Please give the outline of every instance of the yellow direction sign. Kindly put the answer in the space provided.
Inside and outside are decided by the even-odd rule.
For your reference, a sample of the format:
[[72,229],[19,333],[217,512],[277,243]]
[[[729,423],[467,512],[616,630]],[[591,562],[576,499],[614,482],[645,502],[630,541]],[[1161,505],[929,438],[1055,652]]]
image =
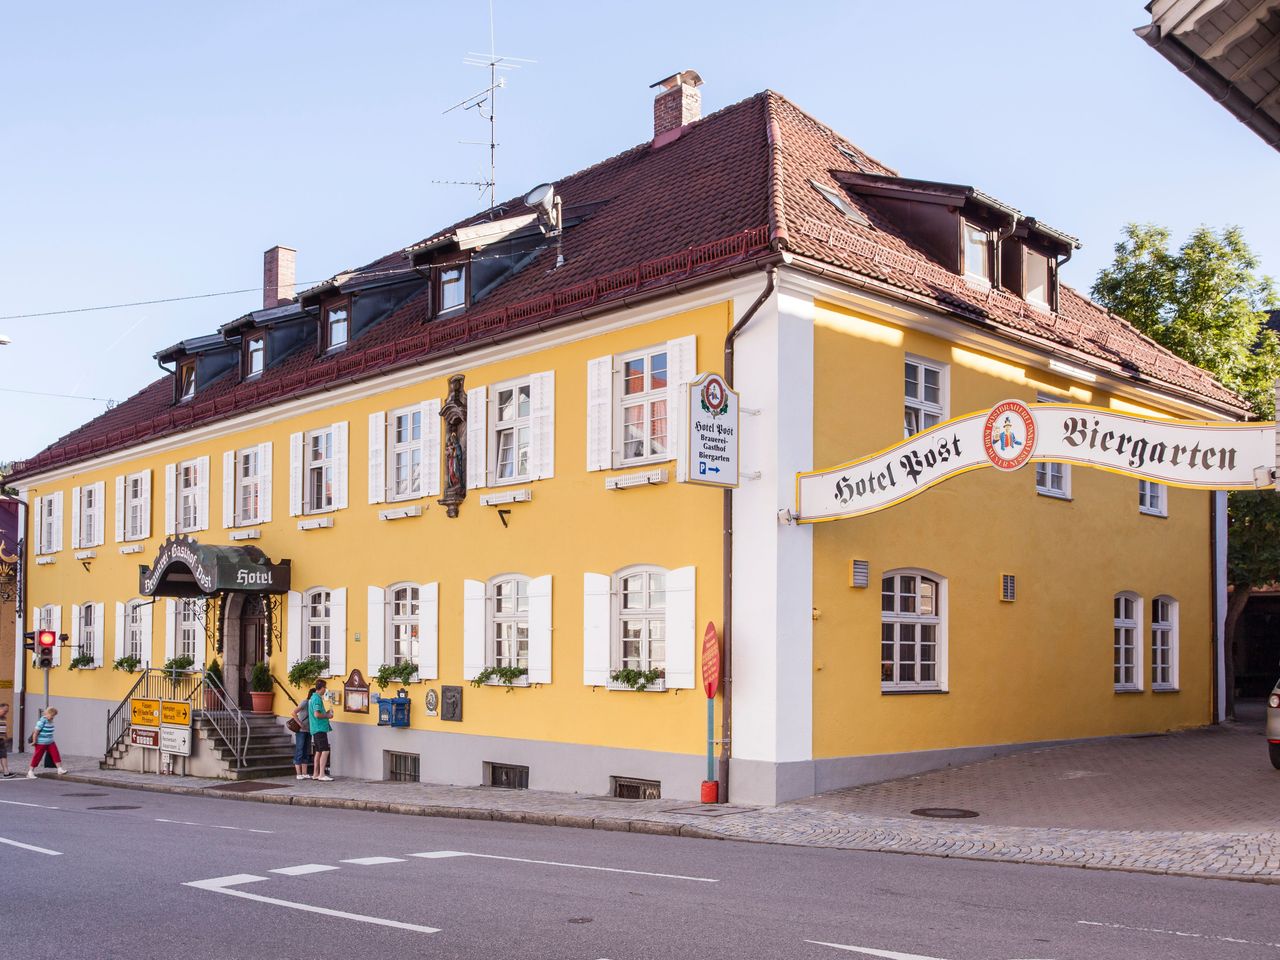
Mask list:
[[155,699],[132,698],[130,702],[131,706],[131,722],[133,726],[150,727],[159,727],[161,720],[161,700]]
[[191,707],[189,701],[179,701],[163,700],[161,706],[161,722],[166,725],[191,726]]

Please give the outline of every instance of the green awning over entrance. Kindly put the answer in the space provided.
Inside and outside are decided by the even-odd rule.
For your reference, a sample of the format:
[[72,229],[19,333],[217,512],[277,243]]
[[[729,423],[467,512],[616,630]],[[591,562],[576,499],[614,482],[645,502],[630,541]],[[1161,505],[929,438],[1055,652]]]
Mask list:
[[161,547],[151,566],[140,565],[140,593],[147,596],[192,598],[228,592],[285,593],[290,589],[291,566],[288,558],[274,564],[261,549],[252,546],[204,545],[187,536],[169,537]]

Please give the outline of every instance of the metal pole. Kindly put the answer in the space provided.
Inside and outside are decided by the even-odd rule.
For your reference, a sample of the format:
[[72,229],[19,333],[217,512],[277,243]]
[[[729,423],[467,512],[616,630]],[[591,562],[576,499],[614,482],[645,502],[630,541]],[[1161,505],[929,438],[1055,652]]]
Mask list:
[[714,750],[715,742],[714,719],[714,698],[708,697],[707,702],[707,770],[706,781],[715,781],[715,763]]
[[49,668],[45,666],[42,670],[44,677],[44,686],[45,704],[44,709],[48,711],[50,704],[49,681]]

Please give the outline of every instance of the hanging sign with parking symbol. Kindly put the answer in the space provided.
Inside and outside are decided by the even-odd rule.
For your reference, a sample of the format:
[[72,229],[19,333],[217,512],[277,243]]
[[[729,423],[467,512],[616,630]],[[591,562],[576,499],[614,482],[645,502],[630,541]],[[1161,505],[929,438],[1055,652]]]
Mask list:
[[688,383],[686,404],[687,418],[686,428],[687,448],[685,460],[687,464],[687,482],[723,487],[736,487],[739,482],[739,396],[719,374],[707,373]]

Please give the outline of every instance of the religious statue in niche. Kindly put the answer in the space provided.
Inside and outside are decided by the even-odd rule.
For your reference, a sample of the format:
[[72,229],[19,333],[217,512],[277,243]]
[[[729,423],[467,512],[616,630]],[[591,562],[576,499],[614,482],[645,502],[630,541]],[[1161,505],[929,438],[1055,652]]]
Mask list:
[[461,686],[455,686],[443,685],[442,690],[441,705],[441,720],[446,721],[462,722],[462,695],[463,691]]
[[440,411],[444,426],[444,440],[445,482],[444,493],[438,503],[446,508],[448,517],[455,518],[459,515],[459,506],[466,496],[466,445],[467,405],[463,374],[457,374],[450,377],[447,397]]

